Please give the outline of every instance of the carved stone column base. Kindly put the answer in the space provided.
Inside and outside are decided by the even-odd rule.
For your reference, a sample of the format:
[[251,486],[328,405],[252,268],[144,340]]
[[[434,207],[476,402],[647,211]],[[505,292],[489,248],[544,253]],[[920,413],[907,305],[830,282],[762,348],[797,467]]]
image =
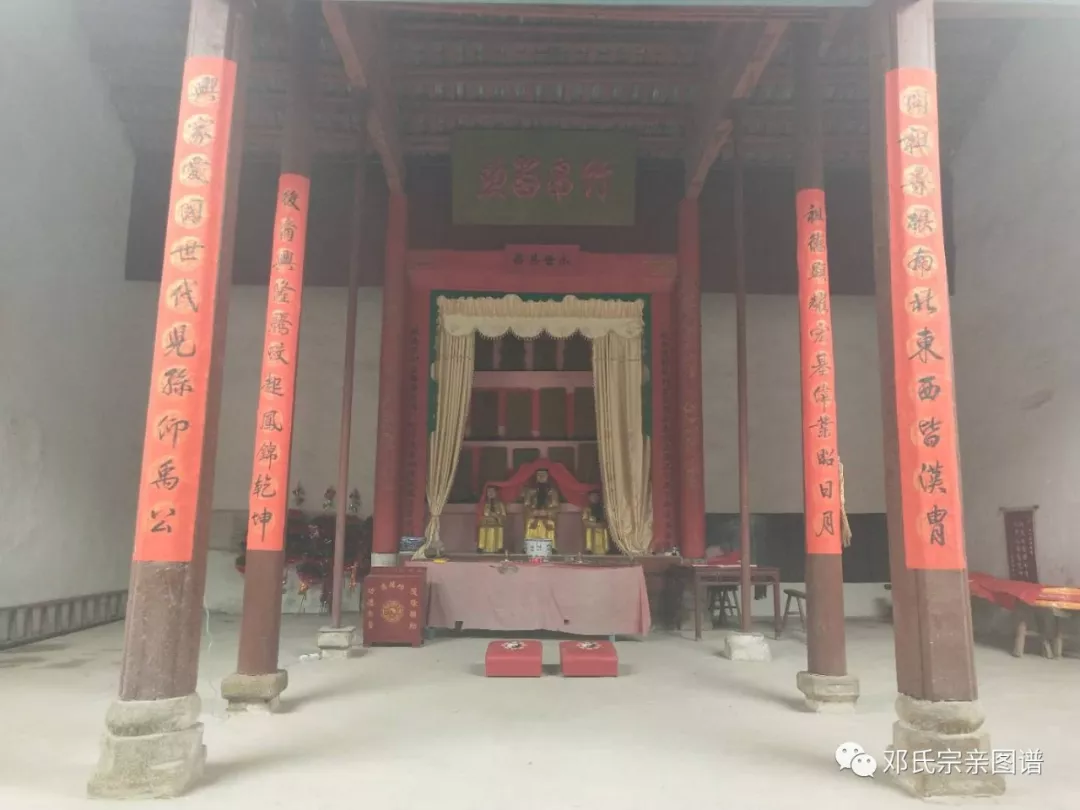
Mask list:
[[893,725],[893,756],[896,766],[892,776],[902,787],[920,798],[963,796],[997,796],[1005,792],[1004,777],[990,772],[993,764],[989,734],[980,731],[984,718],[980,705],[973,701],[922,701],[900,694],[895,702],[899,720]]
[[804,695],[807,708],[814,712],[849,713],[853,711],[859,696],[859,680],[853,675],[833,676],[802,671],[797,674],[797,687]]
[[288,676],[286,670],[279,670],[275,673],[252,675],[234,673],[223,680],[221,686],[221,694],[228,702],[228,711],[233,712],[274,712],[279,708],[279,696],[288,686]]
[[179,698],[150,701],[116,701],[108,708],[106,719],[107,730],[103,739],[98,767],[88,784],[88,795],[93,798],[118,799],[171,798],[181,795],[197,782],[202,774],[206,753],[202,740],[203,726],[198,721],[202,703],[196,693]]
[[317,644],[320,650],[321,657],[325,659],[344,659],[350,657],[354,639],[355,631],[355,626],[339,627],[323,627],[318,631]]
[[725,656],[731,661],[766,662],[771,661],[771,650],[763,634],[759,633],[731,633],[725,637]]

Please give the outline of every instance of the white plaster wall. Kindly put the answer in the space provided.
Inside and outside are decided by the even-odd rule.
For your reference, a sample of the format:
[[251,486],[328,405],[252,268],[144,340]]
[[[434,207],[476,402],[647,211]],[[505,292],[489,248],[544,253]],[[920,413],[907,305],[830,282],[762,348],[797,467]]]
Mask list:
[[[747,330],[750,478],[750,501],[753,512],[802,512],[801,410],[799,384],[798,310],[795,296],[750,296],[747,303]],[[873,297],[835,297],[833,303],[839,450],[845,469],[847,507],[851,513],[884,512],[884,482],[876,319]],[[707,512],[738,512],[737,406],[734,296],[714,294],[703,296],[703,375],[706,502]]]
[[102,81],[89,62],[87,48],[70,3],[57,0],[4,0],[0,5],[0,102],[6,116],[0,131],[0,284],[0,606],[124,588],[127,584],[153,328],[153,289],[123,282],[133,156]]
[[[266,309],[266,287],[242,287],[232,289],[228,327],[224,384],[215,479],[215,519],[212,525],[205,604],[212,610],[239,614],[242,606],[243,577],[234,568],[245,528],[255,440],[255,422]],[[343,289],[309,288],[305,290],[301,328],[290,491],[300,481],[308,495],[305,508],[319,510],[326,487],[336,486],[345,341],[347,295]],[[352,430],[350,446],[350,487],[361,492],[363,514],[370,514],[372,506],[378,389],[379,344],[381,333],[381,289],[360,289],[358,308]],[[283,611],[294,612],[300,608],[295,575],[291,575],[283,596]],[[308,596],[306,610],[318,611],[318,592]]]
[[[320,508],[325,488],[336,485],[337,478],[347,299],[346,290],[333,288],[306,288],[303,300],[290,490],[301,481],[307,494],[306,508]],[[267,300],[266,287],[234,287],[231,296],[214,497],[216,509],[246,511],[253,459],[256,416]],[[375,429],[378,399],[378,373],[381,320],[381,288],[360,290],[357,324],[352,436],[350,459],[350,488],[360,489],[366,514],[372,509]]]
[[1007,576],[1003,520],[998,508],[1038,505],[1035,521],[1038,570],[1043,583],[1080,584],[1077,518],[1080,514],[1080,422],[1080,319],[1076,316],[1080,290],[1080,245],[1076,226],[1080,212],[1080,106],[1076,104],[1075,83],[1080,67],[1075,22],[1032,23],[1004,67],[954,163],[957,292],[953,305],[960,444],[962,453],[969,566],[973,570]]

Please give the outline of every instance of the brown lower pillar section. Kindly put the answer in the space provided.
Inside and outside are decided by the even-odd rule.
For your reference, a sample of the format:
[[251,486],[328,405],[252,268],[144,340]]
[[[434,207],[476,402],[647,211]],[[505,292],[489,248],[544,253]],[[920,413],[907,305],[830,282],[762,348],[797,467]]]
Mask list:
[[808,656],[807,671],[797,673],[797,687],[804,694],[806,706],[813,711],[852,711],[859,696],[859,680],[847,672],[844,615],[842,558],[840,554],[808,554],[806,558],[807,612],[807,638]]
[[[285,551],[248,550],[245,561],[245,586],[237,671],[241,675],[252,676],[276,673],[278,657],[281,620],[281,594]],[[226,688],[223,684],[223,696],[229,699]],[[268,607],[277,609],[263,610]]]
[[[960,490],[960,460],[957,448],[951,325],[942,226],[937,84],[935,69],[934,8],[932,0],[879,0],[869,14],[868,47],[871,76],[871,168],[886,488],[898,690],[893,745],[899,760],[904,752],[923,751],[930,766],[900,770],[896,781],[917,796],[995,795],[1004,792],[1004,780],[976,763],[991,760],[990,738],[982,729],[984,714],[978,705]],[[968,767],[958,769],[936,761],[946,751],[953,762],[958,754]]]
[[252,3],[239,0],[192,0],[189,21],[188,53],[184,69],[145,439],[119,698],[108,710],[99,764],[87,788],[91,796],[109,798],[151,798],[178,796],[198,780],[205,759],[197,684],[208,534],[212,502],[228,291],[230,284],[243,122],[244,81],[253,13]]
[[838,442],[839,426],[836,404],[837,388],[832,322],[822,128],[821,89],[819,58],[821,35],[818,24],[801,24],[792,27],[795,64],[796,148],[796,216],[801,398],[805,524],[808,670],[797,675],[797,685],[805,697],[807,707],[814,711],[852,709],[859,695],[859,681],[847,673],[842,553],[844,519]]

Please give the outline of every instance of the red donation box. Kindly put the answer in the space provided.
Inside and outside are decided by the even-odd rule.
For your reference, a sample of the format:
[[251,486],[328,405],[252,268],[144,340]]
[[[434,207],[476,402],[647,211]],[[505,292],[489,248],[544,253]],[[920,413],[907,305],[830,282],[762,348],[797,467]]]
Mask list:
[[427,605],[426,569],[421,566],[374,568],[364,580],[363,645],[368,647],[374,644],[407,644],[420,647],[423,643]]

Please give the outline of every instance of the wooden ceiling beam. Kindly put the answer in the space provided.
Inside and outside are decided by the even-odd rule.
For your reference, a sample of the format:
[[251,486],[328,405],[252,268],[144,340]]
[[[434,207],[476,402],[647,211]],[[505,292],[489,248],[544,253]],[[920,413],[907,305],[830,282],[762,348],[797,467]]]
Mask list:
[[827,16],[821,26],[821,35],[819,47],[819,59],[826,59],[838,34],[845,23],[847,14],[845,9],[832,9],[827,12]]
[[698,123],[686,155],[686,196],[692,199],[700,196],[710,167],[722,150],[732,131],[731,114],[732,104],[749,96],[755,88],[787,28],[787,20],[778,19],[749,25],[733,34],[721,28],[717,31],[713,57],[708,60],[707,69],[716,69],[716,65],[723,65],[716,79],[708,84],[699,110]]
[[[748,135],[744,138],[747,163],[758,165],[790,166],[793,160],[794,140],[788,136],[774,135]],[[129,137],[138,152],[150,154],[168,154],[172,148],[175,135],[175,122],[171,125],[154,122],[140,122],[126,127]],[[823,143],[826,160],[829,165],[865,165],[868,159],[868,138],[852,136],[826,136]],[[281,128],[252,125],[245,128],[245,160],[276,160],[280,153]],[[355,154],[357,139],[356,132],[340,131],[316,131],[313,142],[317,156],[350,158]],[[444,155],[450,152],[450,134],[414,134],[401,137],[401,148],[405,155]],[[651,157],[678,158],[683,152],[686,139],[676,136],[642,135],[639,139],[640,154]],[[730,147],[717,158],[717,166],[730,159]]]
[[380,8],[409,13],[426,12],[450,19],[454,16],[463,17],[504,18],[511,22],[523,20],[560,21],[578,21],[582,23],[598,23],[606,25],[615,22],[646,23],[692,23],[726,21],[731,22],[752,22],[768,18],[790,20],[813,20],[822,18],[822,10],[815,8],[784,7],[724,6],[671,7],[663,6],[641,7],[598,5],[531,5],[463,4],[451,6],[444,4],[426,4],[409,0],[402,2],[392,1],[379,3]]
[[391,83],[391,74],[384,48],[387,42],[380,15],[366,5],[345,4],[324,0],[322,8],[332,38],[342,59],[349,82],[355,91],[367,93],[369,101],[367,120],[368,133],[375,149],[380,156],[388,185],[393,193],[404,193],[405,171],[404,162],[399,146],[396,100]]
[[404,100],[400,105],[402,117],[480,117],[509,116],[529,120],[572,117],[597,123],[620,120],[642,124],[655,123],[687,123],[690,106],[685,104],[626,104],[591,102],[568,103],[464,100],[434,100]]
[[431,82],[448,83],[471,81],[523,82],[552,81],[579,84],[602,81],[628,81],[687,84],[700,82],[700,72],[692,65],[616,64],[602,63],[538,64],[502,63],[493,62],[484,64],[450,65],[435,67],[399,67],[394,78],[402,82],[417,83]]
[[441,45],[480,44],[510,47],[518,45],[547,46],[583,45],[612,46],[700,46],[704,40],[700,29],[674,28],[654,28],[606,26],[600,28],[569,25],[533,25],[486,23],[459,23],[452,21],[431,21],[411,19],[391,25],[396,41],[418,46],[429,47]]

